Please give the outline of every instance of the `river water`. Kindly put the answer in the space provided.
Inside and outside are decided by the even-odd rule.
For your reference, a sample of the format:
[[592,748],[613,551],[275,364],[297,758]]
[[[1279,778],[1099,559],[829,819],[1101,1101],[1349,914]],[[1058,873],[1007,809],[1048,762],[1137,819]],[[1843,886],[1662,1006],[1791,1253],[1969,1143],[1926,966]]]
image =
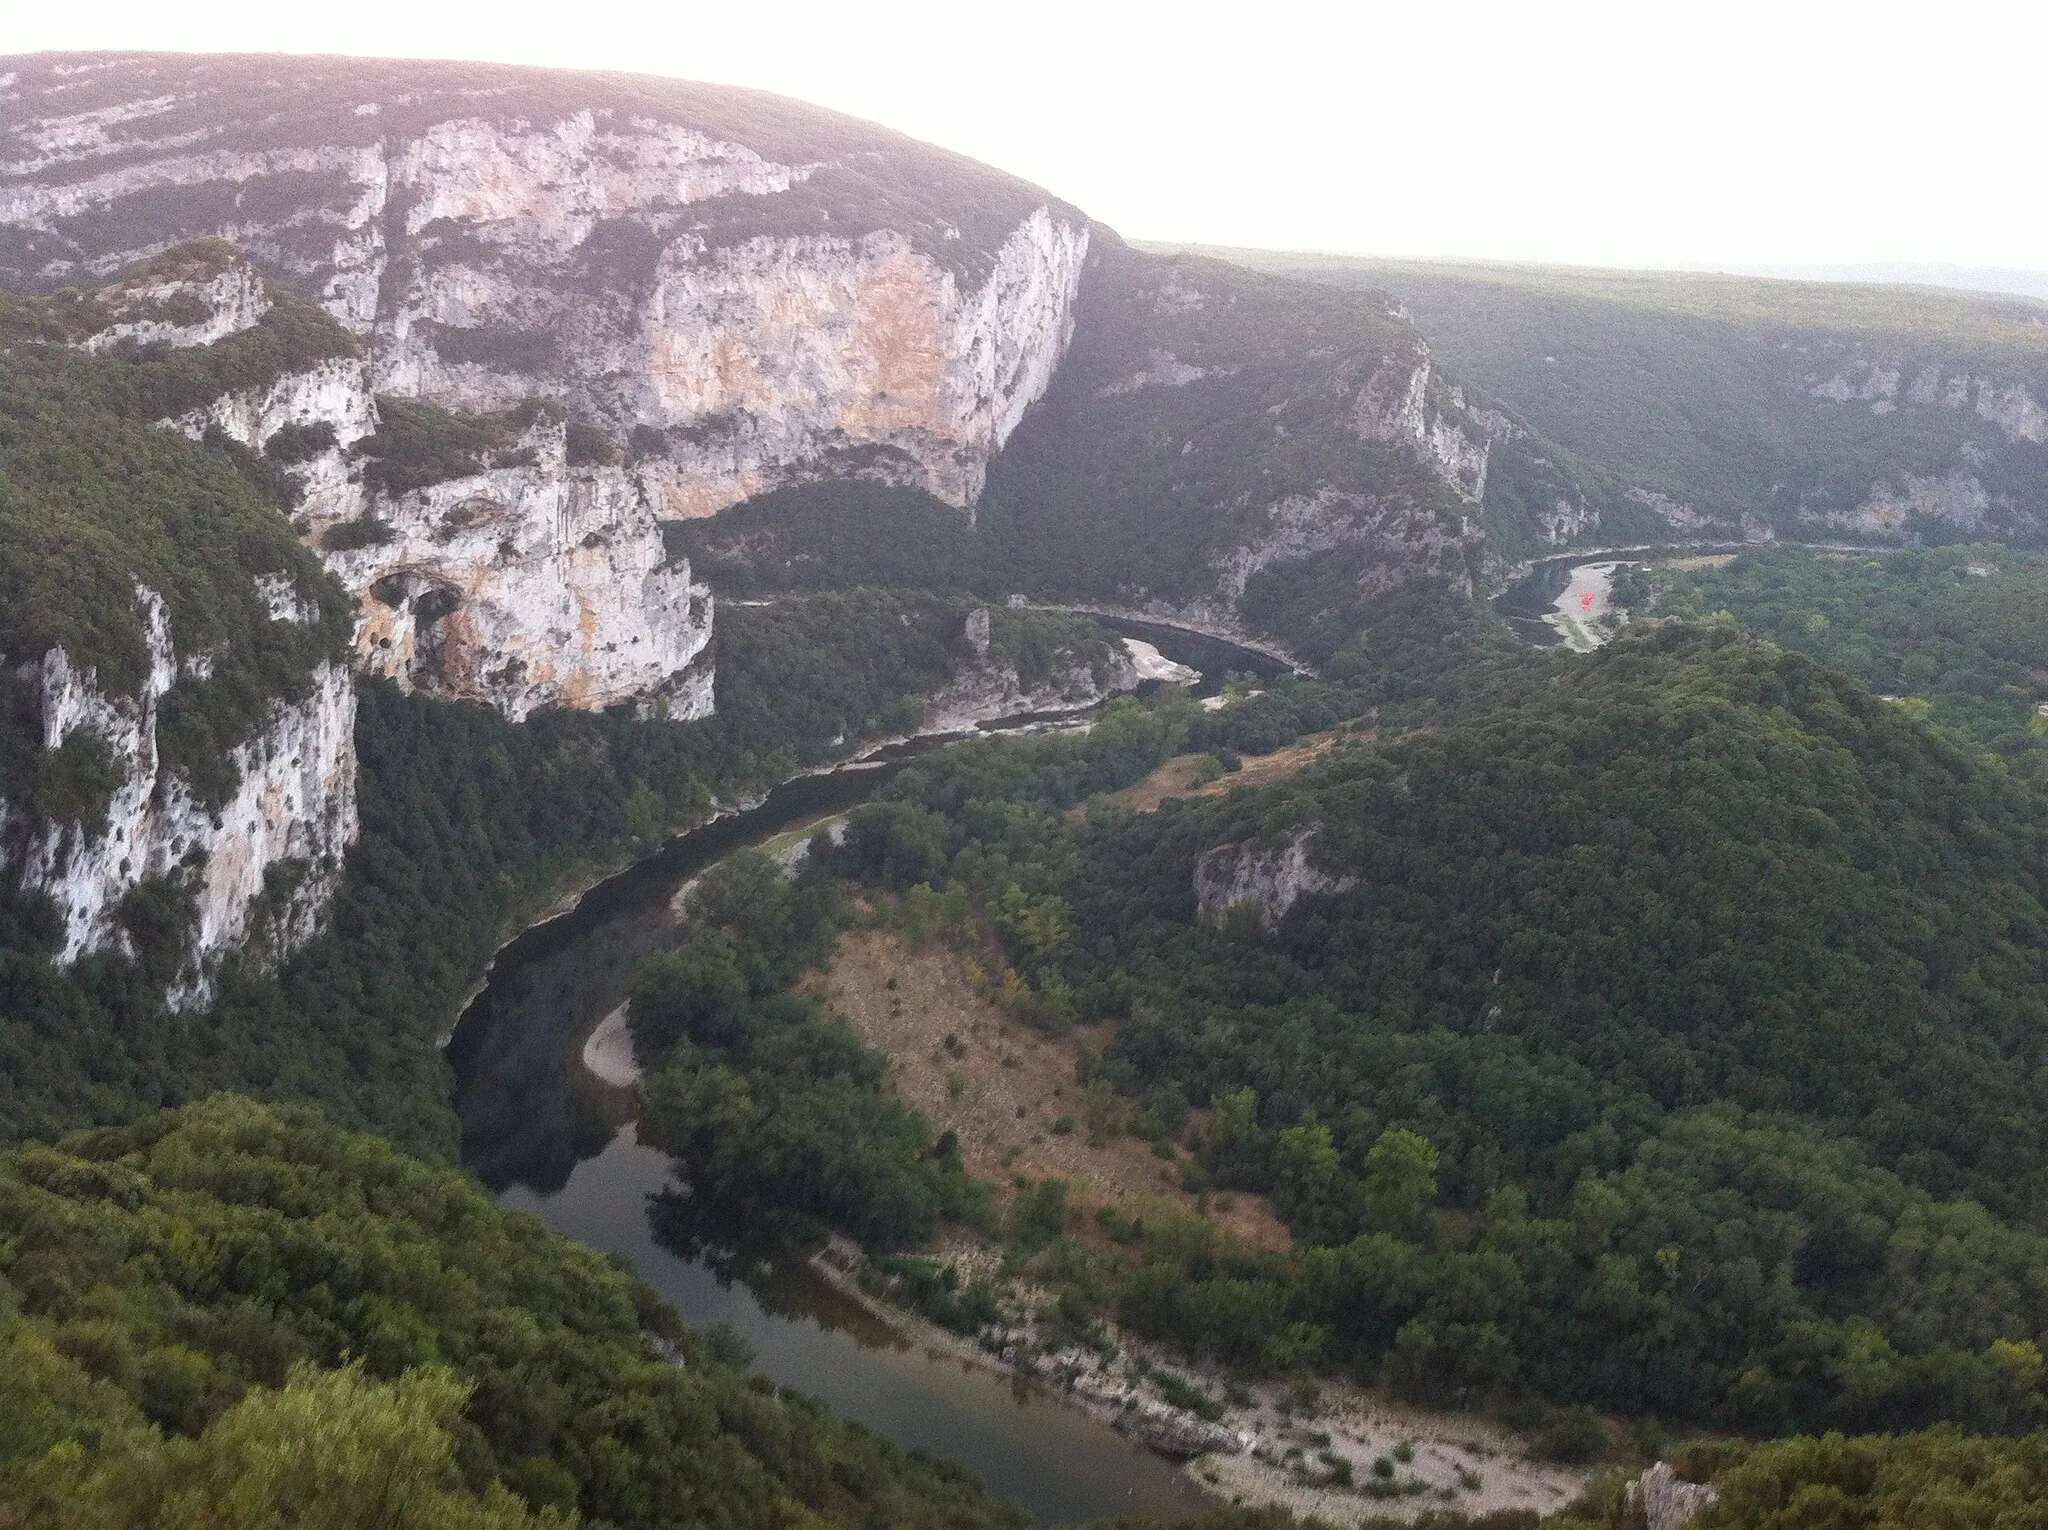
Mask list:
[[[772,1252],[691,1251],[663,1244],[649,1213],[655,1196],[671,1185],[669,1161],[635,1139],[628,1092],[602,1085],[579,1064],[582,1040],[625,997],[638,962],[677,940],[676,894],[688,879],[731,852],[863,801],[910,759],[956,740],[920,740],[870,763],[785,782],[759,806],[677,837],[655,854],[591,890],[567,914],[529,929],[499,953],[483,989],[462,1015],[446,1053],[456,1074],[463,1160],[510,1208],[534,1212],[556,1231],[624,1259],[696,1324],[727,1323],[752,1346],[759,1371],[821,1397],[836,1410],[905,1446],[952,1458],[975,1470],[993,1493],[1022,1502],[1040,1527],[1129,1512],[1180,1520],[1215,1505],[1180,1469],[1042,1389],[907,1340],[795,1260]],[[1205,674],[1197,693],[1216,689],[1228,669],[1271,677],[1286,667],[1265,655],[1166,627],[1104,620]]]

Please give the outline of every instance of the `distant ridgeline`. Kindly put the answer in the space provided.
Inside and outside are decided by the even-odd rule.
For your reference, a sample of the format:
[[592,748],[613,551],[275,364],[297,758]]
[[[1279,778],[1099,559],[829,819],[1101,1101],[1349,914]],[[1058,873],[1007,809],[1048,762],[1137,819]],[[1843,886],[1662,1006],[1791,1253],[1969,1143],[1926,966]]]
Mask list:
[[2048,305],[2024,297],[1707,275],[1396,262],[1275,252],[1211,251],[1272,274],[1389,294],[1458,373],[1513,407],[1534,428],[1608,474],[1673,537],[1942,543],[1986,538],[2036,544],[2048,535]]

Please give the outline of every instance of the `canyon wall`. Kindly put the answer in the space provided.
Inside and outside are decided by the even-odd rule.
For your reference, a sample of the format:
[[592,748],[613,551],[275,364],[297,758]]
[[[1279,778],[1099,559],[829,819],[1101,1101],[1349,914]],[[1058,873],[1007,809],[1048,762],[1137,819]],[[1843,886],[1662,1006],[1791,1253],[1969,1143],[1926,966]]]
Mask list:
[[14,62],[4,88],[9,121],[0,155],[0,286],[88,284],[188,237],[222,236],[298,282],[368,342],[372,390],[481,412],[549,396],[632,447],[638,483],[661,518],[701,516],[772,487],[846,475],[917,486],[970,514],[992,457],[1048,384],[1072,331],[1075,294],[1089,239],[1087,220],[1029,187],[831,114],[777,104],[810,119],[761,130],[761,98],[706,108],[706,88],[521,71],[321,61],[46,55]]
[[[174,1008],[207,999],[218,959],[256,939],[266,958],[277,959],[312,935],[339,878],[343,854],[357,836],[354,679],[346,668],[323,663],[310,678],[306,696],[274,703],[266,726],[231,752],[236,784],[223,802],[202,802],[183,775],[165,768],[156,729],[160,705],[178,683],[205,673],[203,655],[178,656],[163,603],[154,591],[139,586],[135,597],[150,653],[150,669],[138,696],[109,696],[92,671],[76,671],[60,647],[29,666],[45,748],[55,750],[82,734],[97,739],[120,777],[99,823],[34,824],[0,801],[0,854],[17,866],[23,888],[50,896],[61,922],[60,960],[67,964],[95,951],[133,949],[122,915],[130,893],[156,882],[191,905],[186,956],[168,994]],[[273,605],[276,620],[299,620],[295,603],[282,593]]]

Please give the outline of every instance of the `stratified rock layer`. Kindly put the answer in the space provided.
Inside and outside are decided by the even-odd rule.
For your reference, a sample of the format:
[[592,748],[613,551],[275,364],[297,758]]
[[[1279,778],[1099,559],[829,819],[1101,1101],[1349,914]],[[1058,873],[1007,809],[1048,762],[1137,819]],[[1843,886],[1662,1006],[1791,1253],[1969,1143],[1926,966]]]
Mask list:
[[1089,241],[1087,220],[1029,187],[860,123],[749,93],[627,77],[337,60],[186,59],[136,55],[42,55],[13,62],[4,85],[10,126],[0,137],[0,285],[78,283],[197,235],[223,236],[317,291],[328,310],[370,339],[373,389],[480,411],[552,396],[634,445],[641,485],[662,517],[700,516],[777,485],[850,474],[915,485],[965,510],[980,492],[989,460],[1047,385],[1072,332],[1074,299]]

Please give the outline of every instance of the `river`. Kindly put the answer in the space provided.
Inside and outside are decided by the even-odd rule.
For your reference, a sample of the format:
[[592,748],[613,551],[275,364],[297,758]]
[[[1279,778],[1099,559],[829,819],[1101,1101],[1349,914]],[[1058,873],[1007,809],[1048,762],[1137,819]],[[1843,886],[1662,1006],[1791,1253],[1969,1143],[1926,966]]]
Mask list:
[[[1128,1512],[1182,1519],[1215,1505],[1185,1473],[1047,1391],[911,1342],[792,1258],[716,1251],[706,1258],[660,1243],[649,1215],[651,1198],[671,1183],[669,1161],[635,1139],[628,1092],[604,1086],[580,1066],[581,1041],[625,997],[638,962],[677,939],[676,893],[688,879],[731,852],[862,802],[911,759],[959,740],[930,738],[903,745],[875,760],[783,783],[758,806],[674,838],[658,852],[590,890],[568,913],[525,931],[498,954],[483,988],[463,1013],[446,1052],[456,1075],[464,1163],[498,1194],[501,1205],[535,1213],[560,1233],[622,1257],[696,1324],[727,1323],[749,1343],[762,1373],[812,1394],[901,1445],[952,1458],[975,1470],[993,1493],[1022,1502],[1040,1527]],[[1227,669],[1273,677],[1285,665],[1222,640],[1149,624],[1103,619],[1104,626],[1148,642],[1205,675],[1197,693],[1215,690]]]

